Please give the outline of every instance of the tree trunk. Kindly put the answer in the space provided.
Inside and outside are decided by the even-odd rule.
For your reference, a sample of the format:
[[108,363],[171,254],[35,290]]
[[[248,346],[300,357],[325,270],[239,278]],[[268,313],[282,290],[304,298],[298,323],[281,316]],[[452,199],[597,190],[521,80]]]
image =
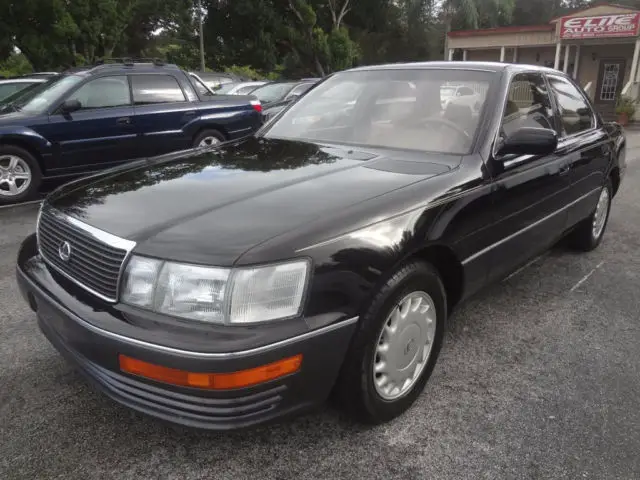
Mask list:
[[449,15],[448,11],[445,17],[445,25],[444,46],[444,59],[446,62],[449,58],[449,56],[448,52],[449,46],[448,35],[451,30],[451,24],[452,22],[450,14]]
[[314,59],[316,70],[320,76],[320,77],[324,77],[325,76],[325,72],[320,61],[316,54],[314,52]]

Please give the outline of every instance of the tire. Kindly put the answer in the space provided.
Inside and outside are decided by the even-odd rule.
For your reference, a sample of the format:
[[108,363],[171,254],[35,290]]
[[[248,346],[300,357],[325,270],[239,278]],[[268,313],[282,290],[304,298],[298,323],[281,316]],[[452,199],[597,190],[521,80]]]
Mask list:
[[0,204],[10,204],[19,202],[29,200],[35,197],[42,182],[42,175],[39,164],[32,154],[22,148],[11,145],[0,146]]
[[[214,129],[208,129],[200,132],[195,138],[193,144],[193,148],[204,147],[211,147],[216,145],[226,140],[225,136],[220,132]],[[211,143],[202,144],[208,140],[210,140]]]
[[[364,423],[375,424],[386,422],[404,413],[414,402],[422,391],[434,368],[442,343],[447,310],[446,293],[439,275],[434,267],[427,263],[419,261],[414,261],[400,268],[379,289],[360,320],[349,350],[346,357],[334,391],[334,400],[355,419]],[[435,318],[426,328],[433,328],[430,340],[431,348],[423,362],[424,366],[406,369],[418,373],[404,392],[392,390],[387,392],[380,391],[389,388],[390,383],[384,384],[381,372],[374,373],[374,366],[387,365],[377,350],[387,345],[389,349],[386,353],[393,352],[402,356],[398,361],[389,361],[389,365],[405,364],[415,351],[416,356],[423,345],[419,339],[415,340],[415,324],[396,324],[396,338],[400,347],[393,349],[394,342],[385,337],[393,324],[389,317],[396,309],[402,300],[419,292],[425,294],[431,299],[432,303],[427,311],[435,312]],[[384,387],[376,387],[375,381],[383,383]],[[424,304],[420,304],[418,311],[422,309]],[[393,378],[389,375],[384,378]],[[396,397],[392,398],[395,391]]]
[[[613,190],[610,178],[602,188],[599,197],[598,203],[592,214],[578,224],[569,237],[569,246],[576,250],[586,252],[593,250],[598,247],[601,242],[607,227],[609,216]],[[605,214],[604,220],[600,220],[599,227],[595,226],[599,216]],[[605,202],[604,206],[600,202]]]

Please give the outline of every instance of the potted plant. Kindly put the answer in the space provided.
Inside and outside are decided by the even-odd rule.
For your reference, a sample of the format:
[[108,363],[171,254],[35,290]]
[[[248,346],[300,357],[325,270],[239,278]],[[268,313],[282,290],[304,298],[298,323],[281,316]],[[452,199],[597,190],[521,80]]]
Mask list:
[[621,125],[626,126],[633,117],[636,110],[636,106],[633,100],[629,97],[625,95],[619,96],[616,106],[615,111],[618,116],[618,121]]

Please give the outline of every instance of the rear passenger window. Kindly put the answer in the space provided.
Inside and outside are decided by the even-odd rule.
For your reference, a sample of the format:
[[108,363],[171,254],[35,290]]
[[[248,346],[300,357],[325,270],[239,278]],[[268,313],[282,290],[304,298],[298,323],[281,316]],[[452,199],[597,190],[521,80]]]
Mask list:
[[567,135],[575,134],[590,129],[594,127],[594,116],[590,107],[581,93],[571,82],[564,78],[550,75],[548,78],[556,99],[563,128]]
[[544,79],[541,74],[531,73],[516,74],[512,80],[509,89],[502,127],[502,133],[507,136],[524,127],[554,129],[554,118],[549,95]]
[[140,105],[164,103],[181,102],[187,101],[178,82],[173,76],[165,75],[134,75],[131,77],[133,92],[133,97],[135,105]]

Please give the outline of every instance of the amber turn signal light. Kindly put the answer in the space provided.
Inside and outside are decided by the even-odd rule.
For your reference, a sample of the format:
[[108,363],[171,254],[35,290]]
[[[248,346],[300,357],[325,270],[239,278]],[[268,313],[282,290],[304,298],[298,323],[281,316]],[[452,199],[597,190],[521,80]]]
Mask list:
[[265,365],[250,369],[229,373],[196,373],[157,365],[119,354],[119,366],[123,372],[174,385],[216,390],[225,390],[246,387],[266,382],[296,372],[300,369],[303,358],[301,354],[287,358]]

